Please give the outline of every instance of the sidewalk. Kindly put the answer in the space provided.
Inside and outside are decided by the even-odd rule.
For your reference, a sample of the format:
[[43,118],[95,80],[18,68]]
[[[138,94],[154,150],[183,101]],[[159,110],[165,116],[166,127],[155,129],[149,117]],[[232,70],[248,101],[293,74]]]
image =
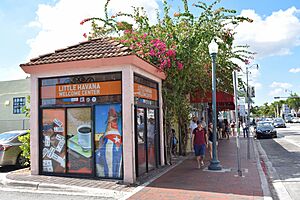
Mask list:
[[[196,169],[196,162],[193,157],[186,160],[180,165],[159,178],[150,184],[142,190],[131,197],[130,200],[140,200],[138,199],[149,200],[157,199],[162,200],[188,200],[205,199],[203,200],[222,199],[236,199],[240,200],[247,199],[264,199],[264,195],[260,178],[260,174],[264,175],[259,167],[254,147],[254,141],[251,142],[251,159],[247,160],[247,139],[240,138],[241,146],[241,162],[243,174],[243,177],[237,176],[237,162],[235,138],[231,138],[230,140],[221,140],[219,146],[219,159],[223,167],[223,172],[215,172],[207,171],[207,168],[203,170]],[[206,168],[209,163],[209,161],[206,161]]]
[[[219,143],[219,159],[223,168],[222,172],[215,172],[207,171],[207,168],[203,169],[197,169],[194,157],[183,158],[181,157],[174,161],[177,164],[160,169],[150,176],[145,183],[139,186],[129,186],[120,184],[118,181],[84,179],[47,176],[30,175],[29,171],[25,169],[7,174],[1,181],[3,185],[13,187],[30,188],[34,190],[42,190],[68,192],[73,194],[106,197],[112,199],[122,199],[141,200],[153,199],[166,200],[182,199],[186,200],[193,199],[248,199],[264,199],[263,189],[268,189],[266,185],[262,187],[262,182],[259,174],[264,175],[257,158],[257,152],[253,145],[255,145],[253,141],[251,143],[251,159],[247,160],[247,140],[243,138],[240,139],[241,145],[241,164],[243,173],[242,177],[237,176],[237,162],[235,137],[228,140],[221,140]],[[207,159],[206,166],[210,163]]]

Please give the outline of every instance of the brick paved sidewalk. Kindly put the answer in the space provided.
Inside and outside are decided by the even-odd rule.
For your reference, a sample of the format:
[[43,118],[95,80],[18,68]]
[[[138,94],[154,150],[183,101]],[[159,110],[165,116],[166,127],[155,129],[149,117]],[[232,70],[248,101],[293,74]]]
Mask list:
[[[243,173],[243,177],[237,176],[237,162],[235,137],[228,140],[221,140],[219,144],[219,159],[223,168],[227,170],[227,172],[212,172],[196,168],[196,161],[192,158],[187,159],[181,164],[159,178],[137,193],[129,198],[132,200],[151,200],[155,199],[164,200],[190,200],[207,199],[211,200],[216,199],[234,199],[238,200],[249,199],[263,199],[264,197],[257,165],[257,159],[254,153],[253,145],[255,145],[252,140],[250,144],[251,150],[251,156],[249,160],[247,158],[247,140],[243,138],[240,138],[241,144],[241,162]],[[209,163],[208,159],[206,162],[206,168]]]

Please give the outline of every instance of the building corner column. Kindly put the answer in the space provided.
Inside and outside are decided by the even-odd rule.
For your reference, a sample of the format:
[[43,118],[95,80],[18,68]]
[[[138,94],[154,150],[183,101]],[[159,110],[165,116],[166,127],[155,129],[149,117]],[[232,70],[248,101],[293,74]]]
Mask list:
[[162,83],[160,80],[159,85],[159,117],[159,122],[160,138],[160,161],[162,166],[165,165],[165,147],[164,134],[163,117],[163,106],[162,89]]
[[131,66],[123,68],[122,72],[122,98],[123,128],[123,173],[124,171],[123,179],[124,183],[135,183],[136,179],[135,158],[135,154],[134,119],[134,78],[133,71]]
[[39,167],[39,116],[39,107],[38,103],[39,101],[38,96],[39,98],[38,78],[34,76],[31,76],[31,82],[30,109],[30,151],[31,159],[30,157],[31,167],[31,174],[34,175],[38,175],[40,170]]

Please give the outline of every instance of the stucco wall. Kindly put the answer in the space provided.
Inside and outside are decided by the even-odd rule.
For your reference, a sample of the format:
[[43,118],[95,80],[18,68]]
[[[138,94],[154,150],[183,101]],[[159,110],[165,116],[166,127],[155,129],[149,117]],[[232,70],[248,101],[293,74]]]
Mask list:
[[23,97],[28,98],[26,97],[30,95],[30,79],[23,79],[19,80],[5,81],[0,82],[0,132],[19,129],[28,129],[29,127],[29,119],[25,117],[25,114],[13,114],[13,98]]

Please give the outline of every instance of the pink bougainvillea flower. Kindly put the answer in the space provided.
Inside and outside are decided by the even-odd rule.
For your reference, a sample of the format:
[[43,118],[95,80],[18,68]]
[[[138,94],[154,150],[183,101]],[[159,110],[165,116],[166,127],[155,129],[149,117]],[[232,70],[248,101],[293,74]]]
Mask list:
[[124,30],[124,34],[128,34],[132,32],[129,30]]
[[177,68],[180,70],[184,69],[183,68],[183,64],[182,63],[178,61],[177,64]]
[[117,16],[112,15],[111,18],[115,18]]
[[84,32],[83,37],[87,38],[87,34],[85,33]]
[[82,25],[87,21],[91,19],[87,18],[85,19],[80,22],[80,25]]
[[144,40],[148,35],[146,33],[144,33],[143,38]]
[[169,49],[166,53],[167,56],[171,57],[175,57],[176,55],[176,54],[175,50]]
[[155,56],[156,53],[155,53],[154,49],[150,49],[149,55],[151,56]]
[[167,67],[170,68],[171,66],[171,60],[169,59],[167,59]]
[[180,13],[176,12],[174,13],[174,17],[179,17],[180,15]]
[[247,66],[248,65],[250,64],[250,61],[247,59],[245,59],[244,62]]

